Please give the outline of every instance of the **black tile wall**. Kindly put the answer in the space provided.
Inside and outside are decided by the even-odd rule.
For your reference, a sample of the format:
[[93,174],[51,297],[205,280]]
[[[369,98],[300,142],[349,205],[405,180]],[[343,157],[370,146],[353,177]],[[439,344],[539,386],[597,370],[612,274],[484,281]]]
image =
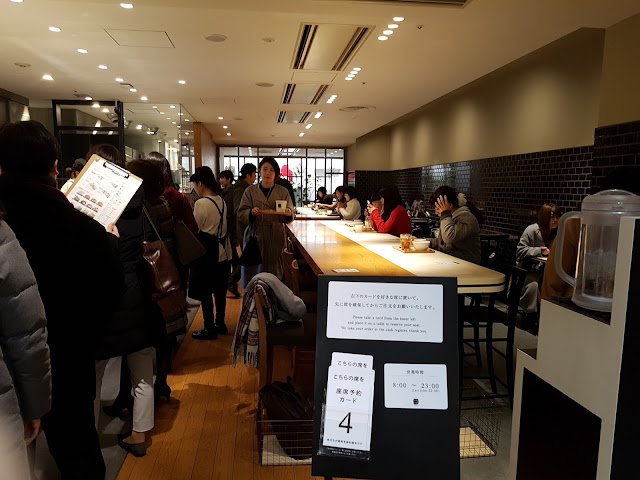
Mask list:
[[619,166],[640,166],[640,121],[599,128],[595,129],[595,139],[593,151],[592,174],[592,183],[596,188],[602,179],[613,169]]
[[463,193],[485,213],[484,228],[510,234],[519,237],[526,226],[535,221],[536,212],[543,203],[552,202],[560,206],[564,211],[577,210],[583,197],[589,193],[591,182],[591,166],[593,147],[585,146],[565,149],[428,166],[392,171],[356,171],[356,187],[364,198],[368,198],[383,185],[396,184],[404,198],[410,205],[414,199],[426,199],[441,185],[449,185]]

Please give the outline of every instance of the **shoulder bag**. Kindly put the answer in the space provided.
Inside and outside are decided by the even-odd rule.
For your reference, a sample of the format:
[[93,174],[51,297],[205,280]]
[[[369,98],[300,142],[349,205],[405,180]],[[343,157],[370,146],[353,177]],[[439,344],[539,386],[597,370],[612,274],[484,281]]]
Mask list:
[[176,249],[180,263],[184,266],[190,266],[205,255],[206,251],[202,244],[186,225],[184,222],[180,221],[175,223],[175,229]]

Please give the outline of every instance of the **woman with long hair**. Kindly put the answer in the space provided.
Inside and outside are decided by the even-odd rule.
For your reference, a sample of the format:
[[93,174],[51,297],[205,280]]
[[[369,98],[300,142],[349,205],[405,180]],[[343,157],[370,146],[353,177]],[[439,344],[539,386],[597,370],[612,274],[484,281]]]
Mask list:
[[[250,186],[245,189],[237,214],[239,222],[250,225],[245,229],[245,243],[250,235],[256,235],[262,259],[261,271],[271,273],[282,280],[284,276],[284,268],[281,257],[285,244],[286,235],[284,225],[293,221],[293,203],[286,188],[276,183],[280,170],[277,161],[271,157],[264,157],[259,164],[259,172],[261,180],[259,184]],[[247,286],[253,275],[259,273],[258,269],[243,267],[243,285]],[[277,200],[286,202],[285,214],[275,214]]]
[[339,208],[346,206],[346,202],[344,198],[345,186],[338,186],[335,190],[331,202],[327,203],[318,204],[317,207],[329,210],[334,210],[338,211]]
[[403,234],[412,234],[412,228],[411,221],[409,217],[402,198],[396,186],[389,186],[381,189],[379,193],[382,207],[382,214],[376,204],[370,203],[367,207],[371,219],[372,227],[377,231],[381,233],[389,233],[396,236]]
[[359,220],[362,214],[361,205],[359,201],[357,192],[355,188],[351,186],[347,186],[345,190],[344,196],[347,203],[346,207],[342,207],[338,210],[344,221],[345,220]]
[[430,196],[429,204],[435,208],[435,212],[440,218],[440,229],[434,247],[448,254],[477,264],[481,264],[480,225],[483,220],[483,216],[479,209],[461,193],[457,193],[455,189],[449,186],[441,186]]
[[[221,196],[222,190],[210,167],[204,166],[196,169],[190,180],[194,183],[194,187],[200,198],[195,202],[194,215],[199,228],[198,238],[206,250],[206,254],[192,269],[192,275],[189,287],[189,297],[202,301],[202,309],[204,320],[204,328],[191,334],[193,338],[199,340],[212,340],[217,338],[218,334],[228,334],[225,319],[227,282],[230,274],[231,246],[229,235],[230,230],[228,226],[227,204]],[[215,316],[214,305],[212,294],[215,299]]]

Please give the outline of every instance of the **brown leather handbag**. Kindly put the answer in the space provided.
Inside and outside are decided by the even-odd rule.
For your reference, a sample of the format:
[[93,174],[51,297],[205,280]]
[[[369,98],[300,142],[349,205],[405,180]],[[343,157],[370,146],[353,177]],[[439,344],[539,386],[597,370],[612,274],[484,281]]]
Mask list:
[[145,207],[144,212],[158,239],[152,242],[142,241],[142,256],[146,263],[152,299],[158,306],[162,313],[167,333],[174,334],[185,329],[187,324],[186,310],[187,311],[185,295],[181,285],[181,279],[172,257],[161,238]]

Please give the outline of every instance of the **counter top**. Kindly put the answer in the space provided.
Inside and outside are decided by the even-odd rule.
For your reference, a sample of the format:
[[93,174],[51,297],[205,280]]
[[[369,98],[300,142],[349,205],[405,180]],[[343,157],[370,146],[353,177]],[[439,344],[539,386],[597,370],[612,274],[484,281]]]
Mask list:
[[297,207],[296,220],[340,220],[341,218],[339,214],[334,214],[326,210],[327,214],[319,214],[315,212],[312,208],[306,207]]
[[404,253],[392,247],[400,245],[400,239],[392,235],[373,232],[354,232],[342,221],[308,221],[306,222],[294,222],[287,227],[293,240],[316,274],[337,274],[333,269],[343,269],[354,268],[359,271],[355,275],[396,276],[455,277],[458,281],[458,293],[487,293],[503,291],[505,278],[503,274],[440,252],[428,253]]

